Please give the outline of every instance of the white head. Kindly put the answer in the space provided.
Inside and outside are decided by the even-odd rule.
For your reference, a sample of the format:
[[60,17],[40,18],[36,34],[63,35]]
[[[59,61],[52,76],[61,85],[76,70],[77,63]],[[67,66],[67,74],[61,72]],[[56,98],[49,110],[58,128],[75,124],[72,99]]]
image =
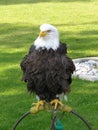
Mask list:
[[53,26],[49,24],[42,24],[40,27],[40,33],[37,39],[35,40],[34,45],[36,48],[36,49],[43,48],[43,49],[46,48],[48,50],[52,48],[53,50],[57,50],[57,49],[59,46],[59,34],[57,29]]

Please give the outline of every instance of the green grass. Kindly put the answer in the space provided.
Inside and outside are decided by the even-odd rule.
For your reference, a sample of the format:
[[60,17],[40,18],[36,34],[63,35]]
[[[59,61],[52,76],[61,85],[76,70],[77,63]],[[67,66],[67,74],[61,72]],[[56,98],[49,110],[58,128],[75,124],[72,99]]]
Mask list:
[[[72,58],[84,57],[91,56],[98,56],[98,1],[96,0],[37,0],[0,0],[0,130],[11,130],[13,125],[17,119],[31,107],[32,102],[36,100],[34,95],[30,95],[27,93],[26,84],[21,82],[21,77],[22,73],[19,66],[20,62],[23,57],[27,52],[30,46],[38,35],[39,31],[39,25],[43,23],[50,23],[56,26],[60,33],[60,38],[62,42],[66,42],[68,45],[68,55]],[[71,106],[88,120],[88,121],[92,126],[94,130],[98,130],[98,92],[98,82],[94,82],[85,81],[77,79],[73,79],[72,87],[72,91],[68,96],[69,102],[67,103]],[[21,122],[17,129],[18,130],[48,130],[50,126],[51,122],[51,114],[48,112],[42,112],[35,115],[29,116]],[[70,114],[66,113],[63,121],[62,121],[64,125],[66,130],[87,130],[84,124],[74,116]]]

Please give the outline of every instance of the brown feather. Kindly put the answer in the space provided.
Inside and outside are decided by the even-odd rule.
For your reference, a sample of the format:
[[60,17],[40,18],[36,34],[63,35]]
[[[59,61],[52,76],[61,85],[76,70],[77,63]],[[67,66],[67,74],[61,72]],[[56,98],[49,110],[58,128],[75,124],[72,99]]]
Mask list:
[[72,61],[65,53],[67,53],[67,48],[61,44],[59,49],[57,51],[51,50],[53,49],[48,50],[46,49],[42,49],[36,50],[33,45],[30,50],[28,55],[25,56],[21,63],[21,68],[23,71],[23,81],[27,82],[27,87],[30,92],[34,92],[41,98],[39,99],[43,99],[47,101],[50,101],[55,98],[57,94],[65,93],[70,91],[70,85],[72,81],[72,74],[75,69],[75,67]]

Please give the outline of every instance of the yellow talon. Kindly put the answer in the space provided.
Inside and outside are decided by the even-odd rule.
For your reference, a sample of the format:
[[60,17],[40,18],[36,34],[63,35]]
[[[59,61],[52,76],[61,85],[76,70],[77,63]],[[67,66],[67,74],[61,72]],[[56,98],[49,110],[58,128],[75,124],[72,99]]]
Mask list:
[[32,104],[35,105],[36,111],[40,110],[39,109],[39,107],[44,106],[46,102],[44,101],[46,100],[40,100],[39,102],[35,103]]
[[50,103],[48,103],[44,100],[40,100],[39,102],[35,103],[33,103],[33,105],[30,110],[30,113],[34,114],[40,111],[47,110],[57,110],[58,109],[64,112],[71,112],[72,110],[72,108],[66,105],[62,104],[62,102],[61,102],[57,99],[52,100]]
[[53,105],[54,105],[54,109],[56,110],[58,106],[63,106],[63,104],[57,99],[55,99],[51,101],[50,104]]

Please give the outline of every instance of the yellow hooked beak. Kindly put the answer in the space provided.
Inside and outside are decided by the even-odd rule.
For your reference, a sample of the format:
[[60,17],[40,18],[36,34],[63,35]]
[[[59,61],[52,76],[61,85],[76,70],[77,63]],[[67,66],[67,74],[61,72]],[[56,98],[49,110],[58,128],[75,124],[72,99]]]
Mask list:
[[39,35],[41,37],[43,37],[47,35],[48,34],[44,31],[41,31]]

